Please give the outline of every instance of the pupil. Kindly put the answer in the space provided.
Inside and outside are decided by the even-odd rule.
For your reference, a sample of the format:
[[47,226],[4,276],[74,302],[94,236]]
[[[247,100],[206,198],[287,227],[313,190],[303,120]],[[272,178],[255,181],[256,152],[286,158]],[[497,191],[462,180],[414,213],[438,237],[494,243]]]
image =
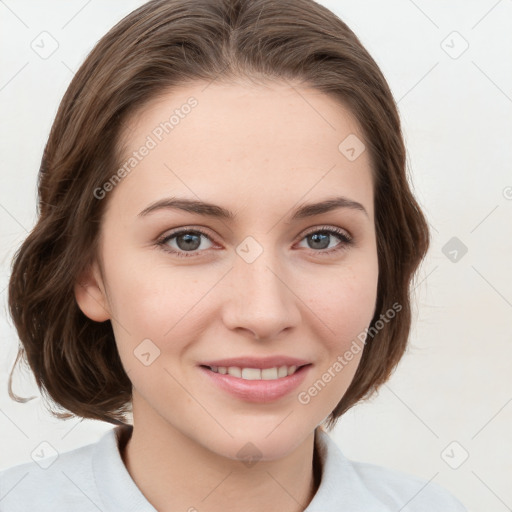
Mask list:
[[[193,234],[185,234],[177,237],[177,244],[181,250],[194,250],[198,248],[200,244],[200,236]],[[184,243],[180,243],[180,239],[184,241]]]
[[314,248],[319,249],[324,249],[328,247],[329,243],[329,236],[331,236],[327,234],[318,233],[310,235]]

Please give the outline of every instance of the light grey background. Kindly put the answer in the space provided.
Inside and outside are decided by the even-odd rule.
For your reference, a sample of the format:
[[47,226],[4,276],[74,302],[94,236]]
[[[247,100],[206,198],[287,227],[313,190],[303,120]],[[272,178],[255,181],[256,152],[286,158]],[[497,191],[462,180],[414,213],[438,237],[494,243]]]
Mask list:
[[[512,510],[512,437],[512,336],[510,327],[512,314],[512,141],[512,0],[495,1],[325,0],[320,2],[334,11],[353,29],[381,67],[398,102],[408,148],[411,177],[415,193],[432,226],[433,244],[415,287],[415,317],[409,350],[392,378],[371,401],[357,406],[344,416],[332,435],[349,458],[387,466],[440,483],[454,494],[473,512]],[[7,379],[16,354],[17,336],[7,315],[6,294],[11,256],[36,221],[36,176],[45,143],[61,98],[71,78],[97,40],[123,16],[144,2],[103,0],[39,1],[0,0],[0,163],[0,286],[2,306],[0,321],[0,469],[31,460],[31,453],[45,440],[60,453],[97,440],[111,425],[88,420],[57,421],[46,412],[40,397],[24,405],[12,401],[7,394]],[[14,390],[23,395],[39,395],[31,376],[17,372]]]

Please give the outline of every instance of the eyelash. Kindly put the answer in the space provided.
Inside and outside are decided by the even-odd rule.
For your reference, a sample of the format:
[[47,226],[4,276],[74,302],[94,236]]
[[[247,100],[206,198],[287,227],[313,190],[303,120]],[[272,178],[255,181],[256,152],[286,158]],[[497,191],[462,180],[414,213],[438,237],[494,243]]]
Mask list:
[[[310,250],[321,255],[330,255],[346,249],[349,246],[353,245],[353,239],[343,231],[338,228],[324,226],[306,233],[301,239],[301,240],[312,234],[323,233],[328,233],[337,236],[340,240],[342,242],[333,248],[326,250]],[[196,234],[201,234],[213,243],[213,241],[208,233],[198,228],[193,229],[182,229],[165,236],[157,241],[157,246],[161,247],[163,250],[179,257],[197,257],[198,253],[204,251],[177,251],[168,247],[166,242],[180,235],[193,233]]]

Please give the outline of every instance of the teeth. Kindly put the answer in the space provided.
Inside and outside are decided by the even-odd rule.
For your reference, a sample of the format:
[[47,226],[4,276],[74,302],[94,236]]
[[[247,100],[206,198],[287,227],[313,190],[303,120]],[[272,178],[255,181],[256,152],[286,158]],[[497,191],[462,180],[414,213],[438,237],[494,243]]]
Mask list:
[[[242,377],[242,372],[240,368],[236,367],[230,367],[227,369],[227,373],[232,376],[240,378]],[[212,370],[212,371],[216,371],[212,368]]]
[[249,380],[261,380],[261,371],[260,369],[250,368],[243,368],[241,372],[242,379]]
[[291,366],[285,366],[261,369],[255,368],[225,367],[218,366],[220,367],[213,366],[209,367],[211,371],[221,374],[226,374],[246,380],[274,380],[295,374],[297,366],[293,365]]
[[278,369],[276,368],[268,368],[266,369],[262,369],[261,372],[261,378],[264,380],[274,380],[278,378]]
[[281,366],[283,367],[279,367],[278,372],[278,378],[281,378],[287,376],[287,367],[285,366]]

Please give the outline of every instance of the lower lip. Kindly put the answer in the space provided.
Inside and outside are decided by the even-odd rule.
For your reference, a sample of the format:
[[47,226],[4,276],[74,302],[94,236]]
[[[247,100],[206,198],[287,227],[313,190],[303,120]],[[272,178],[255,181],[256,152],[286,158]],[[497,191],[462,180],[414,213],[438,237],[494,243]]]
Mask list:
[[299,386],[304,380],[311,366],[310,364],[299,369],[292,375],[272,380],[247,380],[226,374],[221,374],[204,367],[198,367],[202,372],[218,386],[232,395],[245,401],[261,403],[275,401],[286,396]]

